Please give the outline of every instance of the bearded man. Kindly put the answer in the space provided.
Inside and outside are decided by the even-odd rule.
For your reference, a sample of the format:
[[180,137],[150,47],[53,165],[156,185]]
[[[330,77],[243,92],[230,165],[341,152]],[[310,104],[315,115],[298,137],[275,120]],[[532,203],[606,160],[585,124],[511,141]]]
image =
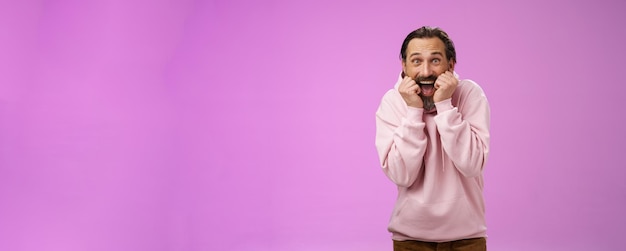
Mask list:
[[400,52],[402,71],[395,86],[384,95],[376,114],[376,146],[383,172],[397,186],[398,195],[388,227],[392,235],[394,250],[446,250],[469,251],[486,250],[486,235],[485,208],[483,196],[483,171],[488,157],[490,136],[489,132],[490,112],[488,101],[482,89],[475,82],[466,79],[460,80],[454,70],[457,61],[454,45],[448,34],[439,28],[424,26],[408,34],[402,44]]

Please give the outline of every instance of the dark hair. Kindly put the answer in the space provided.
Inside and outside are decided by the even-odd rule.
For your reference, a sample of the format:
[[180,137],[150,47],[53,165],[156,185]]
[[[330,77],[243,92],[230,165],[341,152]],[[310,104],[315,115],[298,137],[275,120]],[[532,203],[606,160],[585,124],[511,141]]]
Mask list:
[[456,53],[453,41],[449,37],[447,33],[440,28],[436,27],[423,26],[423,27],[413,31],[407,35],[402,44],[400,55],[402,61],[406,61],[406,50],[410,41],[416,38],[432,38],[436,37],[440,39],[444,43],[445,47],[445,52],[446,56],[449,61],[452,59],[456,64]]

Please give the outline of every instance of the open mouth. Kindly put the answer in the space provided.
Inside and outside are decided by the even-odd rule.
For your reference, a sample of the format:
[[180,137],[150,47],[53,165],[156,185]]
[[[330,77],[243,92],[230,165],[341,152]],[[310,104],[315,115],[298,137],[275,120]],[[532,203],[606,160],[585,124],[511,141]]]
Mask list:
[[431,96],[433,95],[435,90],[434,85],[434,81],[420,81],[418,85],[419,85],[422,95],[427,96]]

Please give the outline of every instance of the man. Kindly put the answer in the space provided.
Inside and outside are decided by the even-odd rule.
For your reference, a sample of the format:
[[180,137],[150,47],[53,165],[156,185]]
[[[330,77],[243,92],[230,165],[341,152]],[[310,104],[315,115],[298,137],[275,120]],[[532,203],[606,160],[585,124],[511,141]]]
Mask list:
[[472,80],[459,80],[454,68],[457,61],[454,45],[446,33],[438,28],[422,27],[408,34],[401,47],[402,72],[395,86],[384,95],[376,115],[376,146],[383,171],[398,187],[398,195],[388,228],[392,235],[394,250],[460,250],[465,251],[486,250],[486,230],[483,195],[483,171],[489,151],[489,132],[490,112],[488,102],[481,88]]

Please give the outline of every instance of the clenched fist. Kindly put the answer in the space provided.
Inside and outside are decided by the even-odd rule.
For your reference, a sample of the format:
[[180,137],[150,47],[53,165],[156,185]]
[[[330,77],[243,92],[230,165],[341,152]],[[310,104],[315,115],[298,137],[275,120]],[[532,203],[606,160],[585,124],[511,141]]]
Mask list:
[[457,78],[451,71],[447,71],[439,75],[434,85],[434,87],[436,90],[433,97],[434,102],[439,102],[451,98],[451,97],[458,85],[459,80]]
[[408,106],[419,108],[423,108],[423,102],[421,98],[418,94],[421,92],[420,88],[415,81],[415,80],[408,76],[404,76],[404,77],[398,88],[398,90],[404,100]]

